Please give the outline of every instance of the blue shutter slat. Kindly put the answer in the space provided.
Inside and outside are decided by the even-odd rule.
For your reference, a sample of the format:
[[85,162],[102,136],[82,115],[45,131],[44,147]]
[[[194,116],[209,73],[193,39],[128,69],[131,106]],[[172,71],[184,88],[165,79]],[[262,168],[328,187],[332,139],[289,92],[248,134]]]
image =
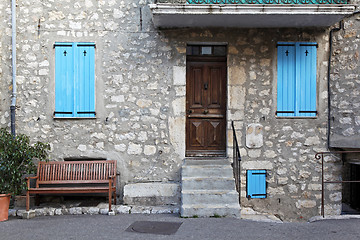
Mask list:
[[277,101],[277,106],[278,116],[294,116],[294,113],[292,113],[295,109],[295,68],[294,64],[295,60],[295,46],[278,46],[278,70],[277,93],[278,94]]
[[[55,49],[55,117],[71,117],[74,112],[73,106],[74,107],[72,99],[74,95],[72,84],[73,84],[73,52],[71,47],[60,46]],[[61,112],[57,114],[56,112]]]

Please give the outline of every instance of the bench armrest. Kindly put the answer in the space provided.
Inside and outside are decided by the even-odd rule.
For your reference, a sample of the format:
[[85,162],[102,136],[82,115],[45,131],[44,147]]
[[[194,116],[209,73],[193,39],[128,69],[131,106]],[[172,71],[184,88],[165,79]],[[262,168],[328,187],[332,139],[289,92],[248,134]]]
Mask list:
[[31,188],[30,187],[30,179],[38,179],[38,176],[35,176],[31,177],[25,177],[25,178],[27,182],[27,189]]
[[39,177],[37,176],[33,176],[31,177],[25,177],[26,180],[33,179],[37,179]]

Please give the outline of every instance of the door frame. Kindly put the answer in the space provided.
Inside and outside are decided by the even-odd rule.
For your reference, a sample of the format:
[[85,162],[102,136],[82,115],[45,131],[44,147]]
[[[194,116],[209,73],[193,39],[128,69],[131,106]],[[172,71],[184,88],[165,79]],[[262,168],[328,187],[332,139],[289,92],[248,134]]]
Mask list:
[[[186,56],[186,94],[185,99],[186,97],[185,126],[185,157],[226,157],[227,155],[228,140],[227,131],[227,125],[228,121],[227,117],[228,103],[228,74],[227,53],[226,56]],[[225,88],[224,93],[225,100],[224,101],[224,121],[225,125],[224,128],[223,133],[225,137],[224,141],[224,152],[217,150],[216,151],[212,150],[208,150],[203,154],[198,153],[201,151],[192,151],[187,149],[188,143],[187,145],[188,137],[188,119],[187,115],[188,101],[188,81],[189,76],[188,69],[188,62],[225,62],[225,73],[226,75],[223,83]],[[221,45],[227,47],[227,44],[200,44],[203,46],[216,46]],[[191,44],[194,45],[196,44]]]

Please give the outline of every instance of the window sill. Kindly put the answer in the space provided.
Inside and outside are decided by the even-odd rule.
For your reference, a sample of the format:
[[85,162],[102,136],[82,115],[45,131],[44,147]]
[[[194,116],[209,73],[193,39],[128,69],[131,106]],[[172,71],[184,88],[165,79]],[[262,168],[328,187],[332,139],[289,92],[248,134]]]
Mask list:
[[316,119],[319,117],[317,116],[311,117],[301,116],[275,116],[276,119]]
[[90,120],[94,120],[98,118],[94,117],[53,117],[54,120],[87,120],[85,119]]

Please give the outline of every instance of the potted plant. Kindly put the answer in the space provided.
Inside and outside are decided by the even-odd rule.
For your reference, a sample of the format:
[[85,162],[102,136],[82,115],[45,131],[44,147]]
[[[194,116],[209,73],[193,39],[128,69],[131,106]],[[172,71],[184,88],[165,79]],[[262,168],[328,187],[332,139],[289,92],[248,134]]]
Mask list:
[[48,154],[48,150],[50,150],[50,145],[40,142],[30,145],[30,139],[27,135],[19,134],[15,137],[9,133],[6,129],[2,128],[0,130],[0,221],[7,220],[10,200],[10,195],[18,195],[27,189],[26,182],[23,176],[27,174],[32,174],[36,172],[36,161],[40,161],[47,160]]

